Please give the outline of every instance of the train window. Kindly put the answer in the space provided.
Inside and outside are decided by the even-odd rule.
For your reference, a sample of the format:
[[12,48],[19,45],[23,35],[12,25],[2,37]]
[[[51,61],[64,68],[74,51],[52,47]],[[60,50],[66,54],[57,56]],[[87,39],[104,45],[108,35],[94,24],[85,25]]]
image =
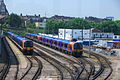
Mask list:
[[20,46],[22,46],[22,41],[20,41]]
[[48,43],[51,41],[47,40],[47,44]]
[[37,39],[37,36],[34,36],[35,39]]
[[36,39],[39,39],[37,37],[36,35]]
[[61,46],[59,41],[58,45]]
[[63,47],[63,43],[62,42],[61,47]]
[[52,44],[52,40],[50,40],[51,45]]
[[31,41],[26,41],[24,44],[25,47],[33,47],[33,42]]
[[42,41],[42,38],[39,39]]
[[72,50],[72,46],[70,44],[70,50]]
[[55,41],[54,44],[57,45],[57,41]]
[[80,43],[75,43],[74,45],[74,49],[82,49],[83,47],[84,46]]
[[67,48],[67,44],[65,44],[64,47]]

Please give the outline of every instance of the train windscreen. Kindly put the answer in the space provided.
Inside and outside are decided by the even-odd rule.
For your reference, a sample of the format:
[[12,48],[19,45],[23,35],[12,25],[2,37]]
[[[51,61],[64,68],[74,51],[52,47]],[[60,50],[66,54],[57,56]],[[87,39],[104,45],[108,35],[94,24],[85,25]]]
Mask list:
[[82,49],[83,47],[82,43],[75,43],[74,45],[74,49]]
[[33,47],[33,42],[31,41],[26,41],[24,44],[25,47]]

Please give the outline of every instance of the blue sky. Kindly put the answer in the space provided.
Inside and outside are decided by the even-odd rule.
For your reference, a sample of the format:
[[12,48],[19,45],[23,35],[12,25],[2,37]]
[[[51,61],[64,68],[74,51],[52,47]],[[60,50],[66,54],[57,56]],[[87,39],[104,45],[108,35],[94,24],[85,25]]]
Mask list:
[[8,11],[11,13],[14,12],[12,13],[16,13],[18,14],[23,13],[23,15],[30,14],[41,14],[41,16],[45,16],[45,12],[46,14],[46,16],[49,17],[57,14],[58,15],[70,16],[77,17],[93,16],[96,17],[105,18],[107,16],[113,16],[116,18],[114,19],[119,19],[120,21],[120,0],[5,0],[5,2],[7,6]]

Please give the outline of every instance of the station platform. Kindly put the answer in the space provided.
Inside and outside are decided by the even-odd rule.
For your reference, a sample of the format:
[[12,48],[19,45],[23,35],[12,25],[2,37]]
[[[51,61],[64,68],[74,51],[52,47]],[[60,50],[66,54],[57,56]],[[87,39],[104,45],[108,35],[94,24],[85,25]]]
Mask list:
[[27,66],[28,64],[26,59],[22,52],[18,49],[14,43],[7,37],[6,38],[6,39],[11,48],[18,60],[19,64],[19,68],[23,68],[21,69],[27,68]]

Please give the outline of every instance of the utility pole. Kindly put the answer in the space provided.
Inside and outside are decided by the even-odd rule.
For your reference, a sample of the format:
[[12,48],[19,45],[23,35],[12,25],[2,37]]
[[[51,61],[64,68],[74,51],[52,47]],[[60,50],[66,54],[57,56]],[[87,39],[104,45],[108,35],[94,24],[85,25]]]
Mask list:
[[84,26],[83,28],[83,22],[81,22],[82,28],[82,42],[83,40],[83,30]]
[[[2,47],[1,45],[2,33],[2,27],[0,23],[0,56],[2,56],[2,49],[1,51]],[[1,23],[1,18],[0,21]]]
[[89,31],[89,59],[91,56],[91,50],[90,46],[91,36],[91,28]]

